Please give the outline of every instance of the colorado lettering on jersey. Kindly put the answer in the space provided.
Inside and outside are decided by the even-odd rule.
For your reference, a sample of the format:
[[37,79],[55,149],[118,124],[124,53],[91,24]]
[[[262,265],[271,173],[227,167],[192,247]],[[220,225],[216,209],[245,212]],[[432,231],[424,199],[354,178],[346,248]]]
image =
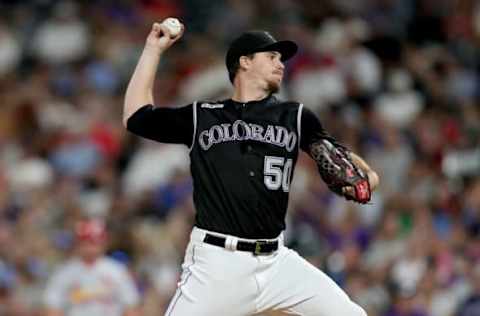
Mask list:
[[198,141],[202,149],[206,151],[211,148],[214,144],[218,144],[223,142],[252,140],[267,143],[281,147],[285,147],[288,152],[291,152],[295,147],[297,140],[297,135],[293,132],[289,132],[284,126],[269,125],[265,128],[259,124],[247,123],[242,120],[236,120],[233,124],[227,123],[211,126],[208,130],[204,130],[199,133]]

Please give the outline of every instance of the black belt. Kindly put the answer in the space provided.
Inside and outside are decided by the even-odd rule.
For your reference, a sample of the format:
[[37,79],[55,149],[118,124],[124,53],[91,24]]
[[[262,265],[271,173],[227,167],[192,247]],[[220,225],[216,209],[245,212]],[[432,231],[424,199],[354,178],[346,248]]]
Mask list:
[[[272,241],[263,240],[259,240],[254,242],[238,241],[236,248],[236,250],[243,251],[251,252],[255,255],[262,255],[269,254],[278,249],[278,240]],[[226,238],[209,234],[207,233],[203,241],[206,243],[217,246],[225,248]]]

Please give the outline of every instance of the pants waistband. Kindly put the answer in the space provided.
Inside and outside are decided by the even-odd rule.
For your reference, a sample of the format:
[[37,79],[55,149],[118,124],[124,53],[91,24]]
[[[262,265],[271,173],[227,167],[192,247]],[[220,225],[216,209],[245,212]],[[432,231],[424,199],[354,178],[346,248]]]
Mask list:
[[198,242],[204,242],[207,235],[212,235],[218,237],[225,238],[225,244],[224,248],[232,251],[241,250],[237,248],[238,242],[244,243],[261,244],[266,242],[269,243],[274,243],[274,242],[278,243],[278,249],[284,245],[284,238],[283,231],[277,238],[269,239],[249,239],[241,238],[231,235],[210,231],[196,227],[194,227],[191,233],[191,240]]

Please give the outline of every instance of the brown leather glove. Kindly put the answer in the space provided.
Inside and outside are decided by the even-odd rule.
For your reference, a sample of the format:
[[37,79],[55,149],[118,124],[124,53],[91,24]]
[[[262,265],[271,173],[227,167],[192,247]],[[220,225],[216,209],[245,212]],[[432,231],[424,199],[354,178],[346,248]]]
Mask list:
[[322,140],[322,143],[318,144],[311,148],[311,152],[313,157],[317,163],[320,175],[331,191],[346,198],[348,200],[352,200],[359,203],[364,204],[370,201],[371,197],[371,191],[368,179],[364,172],[353,163],[348,150],[342,147],[336,147],[327,140]]

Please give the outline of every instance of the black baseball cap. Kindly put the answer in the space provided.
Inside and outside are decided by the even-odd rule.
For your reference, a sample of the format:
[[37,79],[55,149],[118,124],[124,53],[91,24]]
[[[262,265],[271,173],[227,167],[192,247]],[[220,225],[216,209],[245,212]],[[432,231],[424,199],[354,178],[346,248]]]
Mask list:
[[272,51],[278,51],[281,55],[281,61],[285,61],[294,56],[298,49],[297,43],[288,40],[278,41],[270,34],[265,31],[249,31],[244,33],[234,40],[230,45],[226,55],[226,63],[227,69],[230,69],[235,62],[242,56],[259,52]]

